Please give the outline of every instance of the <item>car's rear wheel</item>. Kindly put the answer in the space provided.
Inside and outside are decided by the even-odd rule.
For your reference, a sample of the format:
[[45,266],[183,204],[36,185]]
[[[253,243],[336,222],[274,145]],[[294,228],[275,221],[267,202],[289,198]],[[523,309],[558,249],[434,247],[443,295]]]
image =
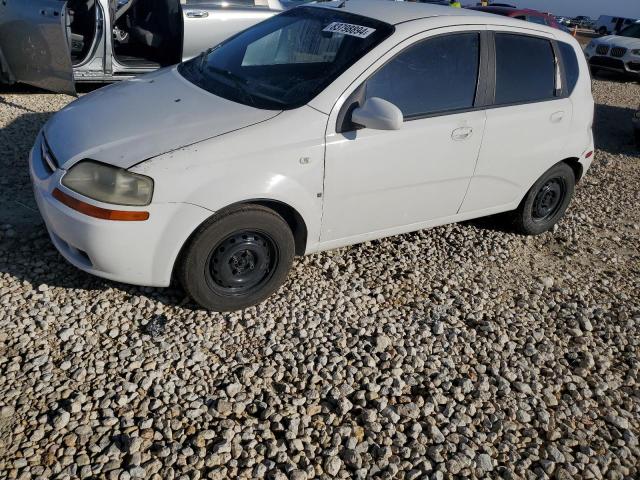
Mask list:
[[215,311],[233,311],[256,305],[276,291],[286,279],[294,257],[295,247],[293,235],[287,222],[273,210],[257,205],[243,205],[225,211],[209,220],[193,235],[184,251],[178,274],[184,289],[202,307]]
[[559,163],[550,169],[541,176],[526,194],[519,207],[512,215],[513,226],[518,232],[529,235],[536,235],[549,230],[562,218],[570,202],[574,192],[576,177],[570,166],[565,163]]

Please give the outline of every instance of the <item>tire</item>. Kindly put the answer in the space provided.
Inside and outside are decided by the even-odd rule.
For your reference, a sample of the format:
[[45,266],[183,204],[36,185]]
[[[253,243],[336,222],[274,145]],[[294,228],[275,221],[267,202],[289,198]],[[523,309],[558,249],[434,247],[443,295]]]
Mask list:
[[213,217],[197,230],[184,248],[178,272],[178,278],[185,290],[195,302],[206,309],[214,311],[234,311],[256,305],[274,293],[285,282],[292,263],[295,251],[294,237],[288,224],[278,213],[258,205],[248,204],[228,209]]
[[576,178],[574,173],[570,166],[565,163],[559,163],[552,167],[540,177],[527,193],[518,208],[512,214],[512,225],[517,232],[528,235],[538,235],[551,229],[564,215],[574,193]]
[[634,130],[634,134],[636,146],[639,150],[640,148],[640,128]]

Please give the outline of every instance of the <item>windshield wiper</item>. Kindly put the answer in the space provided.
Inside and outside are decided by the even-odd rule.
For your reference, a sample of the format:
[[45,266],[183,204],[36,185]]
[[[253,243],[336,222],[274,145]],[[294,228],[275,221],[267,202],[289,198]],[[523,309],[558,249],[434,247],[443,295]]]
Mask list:
[[207,66],[207,70],[211,71],[215,73],[220,74],[226,77],[239,84],[247,86],[248,82],[245,78],[238,75],[229,70],[213,66]]
[[208,56],[213,50],[213,48],[210,48],[200,53],[197,58],[199,58],[198,67],[199,71],[202,73],[204,69],[205,63]]
[[247,91],[246,86],[248,85],[248,81],[244,78],[228,70],[213,66],[207,66],[207,71],[209,71],[218,74],[227,78],[233,82],[237,90],[241,93],[243,97],[255,107],[257,107],[254,99],[252,95]]

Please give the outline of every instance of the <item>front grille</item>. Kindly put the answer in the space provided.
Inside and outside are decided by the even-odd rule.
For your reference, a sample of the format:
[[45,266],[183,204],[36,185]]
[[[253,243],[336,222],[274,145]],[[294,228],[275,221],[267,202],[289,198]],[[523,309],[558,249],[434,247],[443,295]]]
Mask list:
[[611,50],[611,54],[612,56],[617,58],[621,58],[627,53],[627,49],[626,48],[618,47],[613,47]]
[[52,173],[58,168],[58,164],[56,159],[44,136],[42,136],[41,151],[42,158],[48,170]]
[[621,71],[625,71],[625,69],[623,61],[609,57],[592,57],[590,60],[590,64],[593,66],[613,69]]
[[596,49],[596,53],[599,55],[607,55],[609,52],[609,46],[605,45],[598,45]]

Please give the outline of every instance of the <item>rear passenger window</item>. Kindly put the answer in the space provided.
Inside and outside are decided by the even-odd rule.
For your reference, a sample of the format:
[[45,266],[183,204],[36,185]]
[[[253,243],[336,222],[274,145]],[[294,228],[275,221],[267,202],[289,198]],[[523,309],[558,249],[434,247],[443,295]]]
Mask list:
[[366,98],[380,97],[396,105],[402,112],[405,118],[417,117],[432,114],[469,108],[473,107],[478,79],[480,46],[479,33],[462,33],[437,37],[425,40],[408,48],[388,62],[367,81],[365,93]]
[[495,102],[500,105],[527,102],[542,101],[554,98],[555,94],[555,80],[556,76],[555,57],[552,45],[548,40],[522,35],[497,33],[495,38],[496,46],[496,97]]
[[569,96],[573,91],[577,83],[579,76],[579,65],[574,48],[570,45],[559,41],[558,44],[562,57],[567,85],[567,89]]

